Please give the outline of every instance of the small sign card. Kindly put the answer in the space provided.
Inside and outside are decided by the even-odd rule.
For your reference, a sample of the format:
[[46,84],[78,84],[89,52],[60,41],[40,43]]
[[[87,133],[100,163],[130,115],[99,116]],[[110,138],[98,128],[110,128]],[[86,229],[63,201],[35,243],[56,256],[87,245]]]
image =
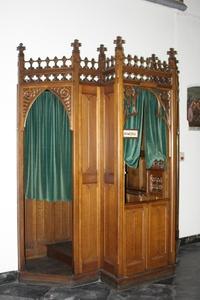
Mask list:
[[124,139],[125,138],[138,138],[138,130],[136,129],[125,129],[123,132]]

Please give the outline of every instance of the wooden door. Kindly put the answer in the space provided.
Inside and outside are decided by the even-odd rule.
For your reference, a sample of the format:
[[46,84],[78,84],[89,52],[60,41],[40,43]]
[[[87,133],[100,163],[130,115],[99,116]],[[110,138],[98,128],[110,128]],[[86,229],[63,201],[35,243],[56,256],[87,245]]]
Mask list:
[[78,134],[80,135],[80,163],[79,170],[81,175],[80,180],[80,196],[79,209],[80,213],[78,222],[79,222],[80,237],[79,244],[79,249],[81,265],[80,268],[81,272],[85,273],[98,270],[100,262],[100,213],[99,178],[99,161],[100,157],[98,145],[99,131],[99,120],[98,116],[99,112],[99,99],[97,93],[97,87],[86,85],[81,87],[80,100],[80,125]]
[[144,272],[146,267],[146,228],[147,208],[143,205],[135,205],[137,206],[127,207],[126,210],[126,227],[125,225],[126,235],[126,274],[128,275],[136,273]]
[[149,204],[148,215],[148,227],[147,250],[147,268],[150,269],[162,267],[168,265],[168,252],[169,244],[168,240],[169,224],[169,208],[168,201],[156,201],[153,203]]

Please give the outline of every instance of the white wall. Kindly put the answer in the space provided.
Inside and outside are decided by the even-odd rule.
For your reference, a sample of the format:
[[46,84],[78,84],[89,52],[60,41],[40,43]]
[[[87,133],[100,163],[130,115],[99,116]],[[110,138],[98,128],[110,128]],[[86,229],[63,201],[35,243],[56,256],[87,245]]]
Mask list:
[[181,237],[200,233],[200,224],[199,219],[200,205],[198,189],[198,172],[200,165],[199,151],[200,145],[199,132],[193,132],[189,131],[186,119],[186,90],[188,86],[200,84],[199,70],[200,64],[199,58],[200,48],[199,38],[200,34],[200,16],[195,14],[200,13],[200,2],[197,0],[185,1],[191,8],[185,13],[142,0],[100,0],[75,0],[71,1],[61,0],[32,0],[7,0],[0,2],[0,37],[1,41],[0,52],[1,56],[0,71],[1,94],[0,125],[0,135],[1,139],[0,156],[1,193],[0,208],[0,272],[17,269],[17,220],[16,179],[16,94],[17,72],[17,56],[16,47],[22,41],[27,48],[26,53],[27,58],[62,56],[71,54],[71,42],[77,37],[82,43],[81,56],[97,57],[96,49],[101,42],[107,46],[109,55],[114,53],[113,41],[117,35],[121,35],[126,41],[125,49],[126,53],[136,54],[145,56],[155,53],[163,59],[167,59],[166,52],[171,47],[175,47],[179,53],[180,84],[181,130],[181,149],[185,154],[185,161],[181,163],[180,208],[180,231]]
[[187,121],[186,101],[187,97],[187,88],[193,86],[200,86],[200,61],[199,57],[200,49],[200,41],[198,37],[200,36],[200,2],[196,0],[194,1],[187,1],[188,7],[190,6],[190,2],[192,2],[192,6],[183,14],[179,13],[177,15],[177,48],[179,53],[178,58],[180,62],[179,66],[180,72],[180,132],[180,141],[181,151],[185,153],[185,160],[180,163],[181,180],[180,181],[180,236],[188,236],[200,233],[200,220],[199,216],[200,212],[200,196],[199,189],[200,183],[199,179],[200,165],[200,130],[194,131],[189,129]]

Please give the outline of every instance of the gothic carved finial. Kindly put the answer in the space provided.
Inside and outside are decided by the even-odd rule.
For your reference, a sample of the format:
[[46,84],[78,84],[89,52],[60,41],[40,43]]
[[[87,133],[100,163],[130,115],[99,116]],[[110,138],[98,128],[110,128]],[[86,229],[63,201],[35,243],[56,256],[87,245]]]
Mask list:
[[26,50],[25,45],[24,47],[23,43],[20,43],[18,47],[17,46],[18,56],[18,82],[21,83],[23,82],[24,78],[24,50]]
[[178,60],[176,59],[176,55],[177,53],[174,48],[170,48],[168,52],[167,53],[169,57],[168,58],[168,63],[170,67],[170,68],[177,69],[177,66]]
[[78,39],[75,39],[73,43],[71,43],[71,47],[73,47],[73,52],[79,52],[79,47],[81,47],[81,42],[80,44]]
[[19,50],[19,54],[23,54],[24,50],[26,50],[26,47],[22,44],[24,43],[20,43],[18,47],[17,48],[18,52]]
[[99,48],[97,48],[97,50],[99,53],[99,58],[98,65],[100,73],[99,78],[99,80],[101,83],[105,81],[105,75],[103,73],[105,69],[106,65],[106,58],[105,51],[107,51],[107,48],[103,46],[105,45],[101,44]]
[[125,44],[125,40],[123,40],[121,36],[117,36],[116,40],[114,40],[114,44],[116,44],[116,46],[115,50],[123,50],[123,44]]
[[176,52],[174,48],[170,48],[168,52],[166,53],[169,55],[169,59],[176,59],[177,50]]
[[104,56],[106,51],[107,51],[107,48],[103,46],[105,45],[101,44],[100,47],[97,48],[97,50],[99,53],[99,55]]

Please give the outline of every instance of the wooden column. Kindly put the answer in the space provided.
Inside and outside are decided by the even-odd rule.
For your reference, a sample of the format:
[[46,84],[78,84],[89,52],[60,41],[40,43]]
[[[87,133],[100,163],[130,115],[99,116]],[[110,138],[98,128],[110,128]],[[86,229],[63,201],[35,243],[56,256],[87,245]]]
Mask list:
[[105,168],[104,154],[105,140],[104,142],[105,137],[104,132],[104,116],[105,94],[105,90],[103,85],[105,81],[105,77],[104,73],[106,66],[106,56],[105,51],[106,53],[107,49],[102,43],[97,50],[99,53],[98,59],[99,73],[99,82],[100,86],[97,91],[98,97],[99,112],[98,127],[99,128],[98,132],[99,148],[100,146],[99,153],[99,167],[98,165],[100,177],[99,179],[100,207],[99,206],[100,212],[100,268],[103,268],[104,250],[104,236],[105,232],[104,230],[105,226],[104,221],[104,214],[105,206],[104,201],[106,201],[104,195],[104,166]]
[[171,111],[170,118],[170,125],[171,123],[170,131],[171,147],[170,152],[171,150],[170,170],[171,174],[170,175],[170,195],[171,203],[170,201],[171,207],[171,220],[170,225],[171,223],[170,234],[170,255],[169,259],[171,264],[174,264],[176,259],[176,233],[178,229],[178,212],[179,190],[178,192],[179,186],[179,128],[179,114],[178,116],[179,108],[178,87],[179,85],[178,80],[178,76],[177,61],[175,55],[177,54],[175,50],[171,48],[168,52],[169,57],[168,61],[170,70],[172,74],[172,87],[171,94],[170,113]]
[[18,267],[20,271],[24,269],[25,263],[25,251],[24,246],[25,242],[25,234],[24,217],[25,213],[24,194],[24,163],[23,156],[24,158],[23,151],[24,153],[23,144],[24,133],[23,114],[23,96],[21,93],[21,85],[23,84],[24,70],[24,52],[25,48],[21,42],[17,48],[18,52],[18,74],[17,99],[18,102],[17,105],[17,159],[18,164],[17,167],[18,177],[17,175],[18,181],[17,185],[18,187],[17,197],[18,199]]
[[117,263],[117,275],[124,274],[123,265],[123,256],[124,258],[123,249],[124,239],[123,235],[124,213],[124,170],[123,147],[123,126],[124,122],[123,113],[123,93],[124,95],[123,86],[123,72],[124,56],[124,52],[123,45],[125,42],[119,35],[114,42],[116,44],[115,51],[115,73],[114,100],[114,108],[115,124],[114,126],[115,130],[114,134],[115,146],[115,154],[114,159],[115,163],[114,170],[114,176],[116,191],[115,195],[117,208]]
[[72,236],[73,244],[73,253],[74,273],[77,274],[81,272],[81,265],[80,242],[80,235],[81,227],[80,216],[79,181],[79,177],[80,163],[79,156],[80,158],[79,141],[79,78],[80,56],[80,51],[79,49],[81,45],[77,39],[70,45],[73,47],[72,56],[72,64],[73,72],[72,76],[73,80],[72,112],[73,136],[73,192],[74,190],[73,197],[73,238]]
[[97,47],[97,51],[99,52],[98,62],[100,75],[99,76],[99,83],[102,84],[104,83],[105,79],[104,70],[105,72],[106,57],[105,53],[107,50],[107,49],[102,43],[98,49]]

